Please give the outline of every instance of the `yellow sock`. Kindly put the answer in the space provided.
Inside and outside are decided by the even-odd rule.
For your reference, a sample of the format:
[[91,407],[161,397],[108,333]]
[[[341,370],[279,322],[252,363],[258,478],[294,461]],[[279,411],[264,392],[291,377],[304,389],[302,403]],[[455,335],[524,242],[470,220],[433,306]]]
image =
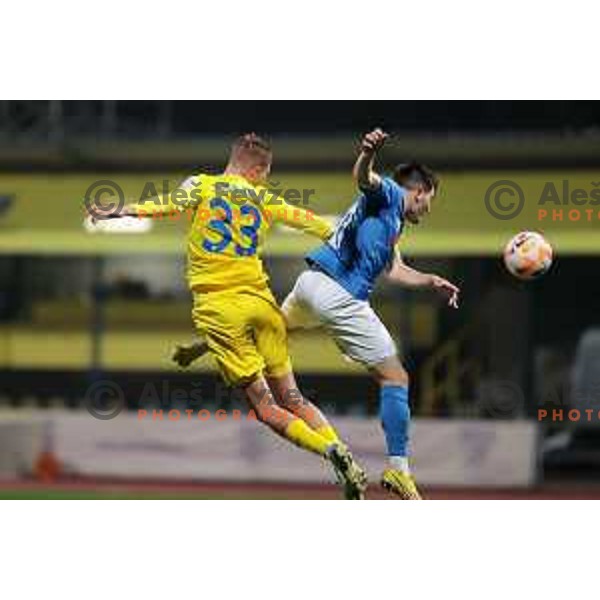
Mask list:
[[340,439],[335,429],[330,425],[326,425],[316,429],[316,432],[326,439],[330,443],[339,442]]
[[285,430],[285,437],[300,447],[323,456],[326,454],[327,448],[331,445],[331,441],[326,438],[312,429],[301,419],[293,419],[287,426]]

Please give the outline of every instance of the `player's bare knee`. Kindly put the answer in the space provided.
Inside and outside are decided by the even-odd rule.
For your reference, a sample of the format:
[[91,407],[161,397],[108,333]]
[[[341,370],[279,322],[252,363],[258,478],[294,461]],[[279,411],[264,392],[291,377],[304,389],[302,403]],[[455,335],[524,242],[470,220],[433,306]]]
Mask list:
[[242,387],[248,402],[256,414],[259,421],[267,422],[270,417],[270,413],[269,409],[276,403],[271,389],[264,379],[262,377]]
[[409,376],[406,370],[403,366],[398,357],[394,356],[387,359],[381,363],[373,367],[371,370],[375,378],[380,385],[395,385],[408,387],[409,383]]
[[396,372],[387,374],[381,381],[381,385],[393,385],[407,387],[409,386],[409,377],[407,372],[402,368]]

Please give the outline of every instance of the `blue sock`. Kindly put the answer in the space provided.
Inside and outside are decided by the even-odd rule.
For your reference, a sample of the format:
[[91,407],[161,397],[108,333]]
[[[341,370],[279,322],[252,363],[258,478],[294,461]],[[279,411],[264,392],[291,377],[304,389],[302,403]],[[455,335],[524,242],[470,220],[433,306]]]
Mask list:
[[387,443],[388,455],[392,457],[395,456],[406,457],[408,454],[408,447],[410,416],[410,410],[408,402],[408,387],[395,385],[381,386],[380,395],[380,416]]

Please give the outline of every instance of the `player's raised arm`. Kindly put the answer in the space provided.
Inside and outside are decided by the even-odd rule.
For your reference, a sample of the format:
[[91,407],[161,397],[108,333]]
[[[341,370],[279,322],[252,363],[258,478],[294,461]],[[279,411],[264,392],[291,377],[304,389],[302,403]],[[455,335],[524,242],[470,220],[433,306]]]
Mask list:
[[358,187],[362,190],[374,189],[380,186],[381,180],[380,176],[373,170],[376,153],[383,145],[389,135],[377,128],[364,136],[361,142],[361,151],[357,159],[353,169],[353,175]]
[[434,274],[424,273],[409,266],[403,261],[399,252],[396,252],[391,269],[387,273],[387,280],[407,287],[416,288],[433,288],[447,298],[449,307],[458,308],[458,298],[460,291],[458,287],[447,280]]

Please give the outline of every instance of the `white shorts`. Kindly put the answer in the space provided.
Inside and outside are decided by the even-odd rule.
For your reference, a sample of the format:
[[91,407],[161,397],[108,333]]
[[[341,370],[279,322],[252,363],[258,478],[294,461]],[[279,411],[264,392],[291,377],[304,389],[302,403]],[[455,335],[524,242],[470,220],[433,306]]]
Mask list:
[[290,330],[302,328],[325,327],[343,353],[352,359],[368,366],[377,365],[387,358],[396,355],[397,351],[395,343],[387,329],[367,301],[358,300],[334,280],[320,271],[308,270],[300,275],[293,289],[284,301],[282,308]]

